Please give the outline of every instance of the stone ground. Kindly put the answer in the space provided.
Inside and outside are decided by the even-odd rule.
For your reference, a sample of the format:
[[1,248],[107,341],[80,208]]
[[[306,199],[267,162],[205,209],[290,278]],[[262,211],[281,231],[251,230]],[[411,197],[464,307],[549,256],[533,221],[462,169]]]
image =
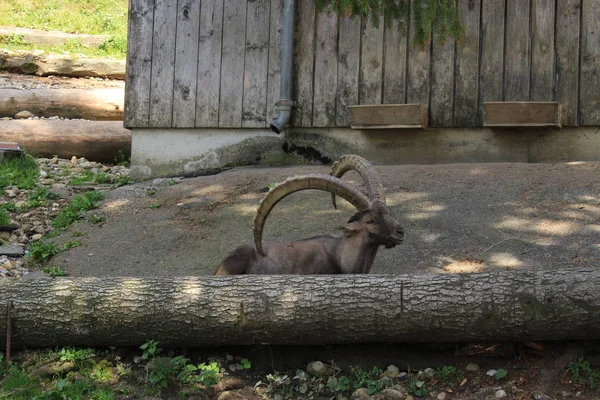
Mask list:
[[[599,266],[600,259],[600,162],[562,164],[465,164],[422,166],[386,166],[378,167],[387,191],[388,203],[393,214],[406,228],[405,243],[390,250],[380,249],[371,273],[388,274],[452,273],[512,269],[552,269]],[[164,179],[121,187],[108,193],[107,200],[98,212],[107,218],[102,227],[84,222],[76,224],[55,241],[60,244],[71,239],[70,231],[83,232],[82,245],[58,256],[53,263],[64,268],[73,276],[141,276],[208,275],[229,252],[239,245],[252,242],[252,223],[257,205],[269,185],[294,175],[312,172],[328,173],[326,165],[287,168],[237,168],[217,175],[184,179],[174,186]],[[353,214],[350,206],[346,203],[340,211],[333,210],[327,193],[310,191],[295,194],[283,200],[272,213],[267,222],[264,240],[293,239],[334,232]],[[359,184],[359,177],[350,173],[347,178]]]

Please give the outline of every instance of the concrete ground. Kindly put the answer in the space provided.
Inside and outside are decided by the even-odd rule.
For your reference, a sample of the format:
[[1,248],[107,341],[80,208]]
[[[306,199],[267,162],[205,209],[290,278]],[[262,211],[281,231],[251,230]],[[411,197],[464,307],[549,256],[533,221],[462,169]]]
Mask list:
[[[377,168],[386,187],[388,203],[394,216],[405,226],[406,243],[389,250],[382,248],[378,253],[372,274],[393,274],[451,273],[507,269],[553,269],[600,266],[600,162],[575,162],[563,164],[463,164],[382,166]],[[290,176],[314,172],[329,173],[328,166],[304,166],[285,168],[239,168],[211,176],[189,178],[157,191],[154,187],[161,182],[148,181],[110,191],[104,206],[95,213],[106,215],[106,222],[101,226],[80,222],[55,239],[58,244],[73,239],[72,232],[81,232],[81,246],[56,256],[53,264],[61,266],[73,276],[150,276],[209,275],[222,259],[239,244],[252,243],[252,223],[257,205],[269,185]],[[289,196],[278,205],[266,223],[265,240],[295,239],[334,231],[352,215],[351,207],[344,202],[341,212],[332,209],[328,193],[308,191]],[[361,179],[351,172],[344,178],[359,184]]]

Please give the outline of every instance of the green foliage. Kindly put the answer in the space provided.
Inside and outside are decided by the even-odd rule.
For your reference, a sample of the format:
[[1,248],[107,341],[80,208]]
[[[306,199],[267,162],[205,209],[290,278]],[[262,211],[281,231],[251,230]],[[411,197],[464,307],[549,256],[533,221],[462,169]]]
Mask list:
[[114,180],[114,184],[118,187],[119,187],[135,183],[135,181],[129,176],[121,176]]
[[43,388],[38,380],[29,376],[25,370],[14,365],[7,370],[5,378],[0,383],[0,399],[22,400],[41,399],[43,394]]
[[143,344],[139,347],[143,352],[142,356],[142,360],[147,360],[159,354],[162,350],[162,349],[158,347],[160,341],[150,340]]
[[498,380],[499,380],[507,376],[507,370],[505,369],[498,369],[494,375],[495,379]]
[[42,240],[31,243],[28,249],[29,254],[28,255],[34,263],[44,263],[50,260],[54,256],[60,253],[60,249],[54,244],[45,240]]
[[91,215],[88,217],[88,221],[93,224],[101,224],[105,222],[106,220],[106,216],[97,215],[93,214],[95,215]]
[[380,18],[384,18],[386,27],[390,28],[395,21],[401,32],[406,32],[406,26],[412,14],[412,23],[413,43],[422,47],[431,41],[432,33],[436,35],[443,43],[448,36],[460,39],[465,30],[464,26],[460,23],[458,13],[457,0],[413,0],[412,5],[409,0],[315,0],[315,5],[318,12],[328,6],[340,17],[358,17],[367,21],[377,28],[380,23]]
[[19,189],[33,189],[37,184],[39,177],[39,169],[35,159],[31,155],[26,155],[21,157],[16,157],[4,159],[0,164],[0,190],[4,189],[8,186],[16,185]]
[[436,372],[437,377],[444,385],[449,386],[453,386],[460,383],[461,377],[457,369],[453,366],[445,366],[440,369]]
[[239,361],[241,362],[236,364],[236,369],[239,370],[247,370],[251,368],[251,363],[248,359],[244,358],[243,359]]
[[425,382],[416,379],[412,379],[409,385],[408,392],[413,395],[419,397],[426,397],[429,393],[429,391],[425,383]]
[[54,266],[43,267],[42,271],[53,277],[58,277],[68,275],[66,271],[60,267]]
[[81,244],[82,243],[78,240],[69,240],[71,241],[67,241],[62,247],[62,250],[65,251],[69,249],[79,247]]
[[114,159],[114,161],[115,165],[129,167],[131,163],[131,160],[129,155],[125,154],[123,150],[119,150],[117,155]]
[[598,382],[600,382],[600,370],[592,368],[588,361],[582,358],[580,358],[577,362],[573,362],[569,363],[568,369],[571,374],[572,380],[575,382],[586,386],[593,390],[597,387]]
[[16,212],[17,210],[17,208],[14,203],[6,202],[8,203],[1,204],[0,206],[0,210],[2,210],[10,212]]
[[0,44],[2,44],[10,46],[19,46],[25,44],[24,35],[20,34],[13,33],[9,35],[0,35]]
[[369,395],[371,395],[380,391],[389,385],[389,380],[379,378],[383,372],[380,368],[375,367],[370,371],[364,371],[359,367],[351,367],[350,374],[351,375],[350,379],[352,382],[352,389],[356,390],[360,388],[366,388]]
[[160,208],[161,206],[161,204],[157,203],[153,203],[149,205],[149,208],[154,209]]
[[4,226],[8,226],[10,224],[10,220],[8,215],[4,209],[0,209],[0,227]]
[[90,191],[92,192],[87,192],[82,195],[74,196],[69,205],[60,211],[52,222],[52,226],[56,229],[63,230],[75,222],[83,218],[83,214],[87,211],[97,208],[100,201],[104,199],[104,193],[96,191]]
[[216,362],[212,362],[208,364],[203,363],[199,364],[197,368],[200,373],[197,377],[197,382],[198,382],[207,387],[215,384],[219,382],[220,378],[220,370]]

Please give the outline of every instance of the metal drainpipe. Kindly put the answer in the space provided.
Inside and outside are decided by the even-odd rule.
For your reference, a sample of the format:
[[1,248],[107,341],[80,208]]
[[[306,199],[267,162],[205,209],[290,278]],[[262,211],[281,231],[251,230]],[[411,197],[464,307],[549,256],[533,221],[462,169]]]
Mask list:
[[284,130],[288,123],[291,114],[292,102],[291,98],[292,92],[292,74],[294,43],[295,21],[295,0],[284,0],[283,17],[282,46],[281,51],[280,84],[280,98],[277,104],[279,113],[277,117],[270,124],[271,129],[276,133],[279,134]]

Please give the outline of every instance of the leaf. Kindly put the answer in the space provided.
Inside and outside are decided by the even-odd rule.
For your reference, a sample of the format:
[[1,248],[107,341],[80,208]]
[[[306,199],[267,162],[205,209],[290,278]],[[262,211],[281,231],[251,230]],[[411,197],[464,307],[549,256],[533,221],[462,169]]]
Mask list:
[[502,379],[503,378],[507,376],[507,370],[505,369],[498,369],[494,375],[496,380]]

